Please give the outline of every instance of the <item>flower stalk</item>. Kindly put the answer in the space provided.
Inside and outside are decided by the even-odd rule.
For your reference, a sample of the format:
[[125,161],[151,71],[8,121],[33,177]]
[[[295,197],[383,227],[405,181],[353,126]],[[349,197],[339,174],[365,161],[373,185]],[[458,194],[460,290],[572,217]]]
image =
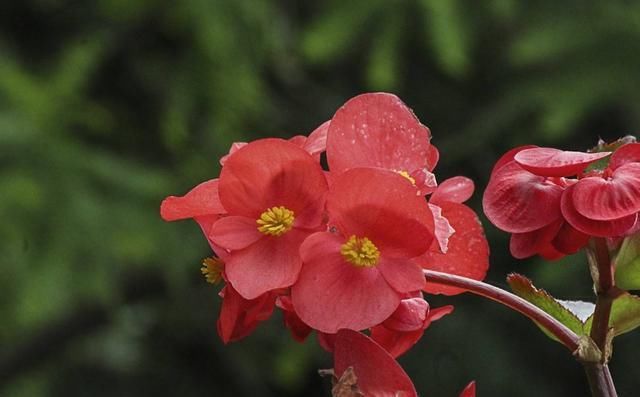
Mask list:
[[467,290],[469,292],[492,300],[502,304],[524,315],[542,326],[551,333],[572,352],[576,351],[579,345],[579,338],[576,334],[563,324],[550,315],[531,303],[520,297],[507,291],[484,282],[475,280],[460,276],[429,270],[423,270],[426,280],[430,282],[451,286]]

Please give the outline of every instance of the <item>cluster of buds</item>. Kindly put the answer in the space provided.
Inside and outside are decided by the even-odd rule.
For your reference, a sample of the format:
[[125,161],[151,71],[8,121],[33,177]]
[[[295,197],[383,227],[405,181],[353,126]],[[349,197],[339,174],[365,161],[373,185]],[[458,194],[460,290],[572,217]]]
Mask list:
[[[194,219],[200,226],[216,257],[206,259],[202,270],[210,282],[225,281],[220,295],[223,299],[218,324],[219,335],[225,343],[246,337],[277,308],[283,311],[285,324],[295,340],[302,341],[314,330],[321,346],[335,355],[336,391],[346,384],[355,395],[417,395],[410,380],[394,360],[418,341],[431,323],[452,311],[453,307],[430,308],[423,293],[456,294],[463,290],[424,282],[423,269],[442,271],[478,280],[483,279],[488,267],[488,245],[476,214],[464,203],[474,192],[473,181],[464,177],[455,177],[438,184],[433,172],[439,157],[438,149],[430,143],[431,133],[399,98],[391,94],[376,93],[357,96],[341,107],[331,119],[307,136],[299,136],[286,140],[271,138],[233,145],[228,155],[222,158],[220,177],[202,183],[183,196],[165,198],[160,209],[164,220]],[[467,397],[475,394],[471,385],[465,392]]]
[[538,254],[547,259],[557,259],[576,252],[585,246],[591,237],[617,239],[633,234],[640,229],[639,215],[640,207],[640,143],[636,143],[634,137],[625,137],[611,144],[601,143],[589,152],[562,151],[557,149],[531,146],[520,147],[507,152],[495,165],[483,199],[484,212],[491,222],[501,229],[511,233],[510,248],[512,255],[517,258],[525,258]]

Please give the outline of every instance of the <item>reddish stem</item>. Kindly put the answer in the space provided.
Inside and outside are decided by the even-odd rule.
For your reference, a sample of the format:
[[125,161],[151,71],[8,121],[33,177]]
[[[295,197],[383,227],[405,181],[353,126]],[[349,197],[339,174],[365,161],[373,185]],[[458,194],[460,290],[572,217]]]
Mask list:
[[551,333],[569,349],[573,353],[578,347],[579,337],[572,331],[553,317],[536,306],[514,294],[489,284],[479,281],[460,276],[429,270],[423,270],[426,279],[430,282],[461,288],[477,295],[482,296],[502,304],[522,314],[541,325]]

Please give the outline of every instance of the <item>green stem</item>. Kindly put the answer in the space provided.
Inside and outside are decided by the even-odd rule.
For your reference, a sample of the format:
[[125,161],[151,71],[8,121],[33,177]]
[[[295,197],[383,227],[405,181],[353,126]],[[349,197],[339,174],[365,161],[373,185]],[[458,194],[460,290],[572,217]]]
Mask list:
[[479,281],[456,275],[429,270],[423,270],[426,280],[430,282],[451,286],[463,289],[472,293],[492,300],[502,304],[522,314],[541,325],[551,333],[573,353],[578,347],[579,337],[572,331],[553,317],[536,306],[514,294],[489,284]]

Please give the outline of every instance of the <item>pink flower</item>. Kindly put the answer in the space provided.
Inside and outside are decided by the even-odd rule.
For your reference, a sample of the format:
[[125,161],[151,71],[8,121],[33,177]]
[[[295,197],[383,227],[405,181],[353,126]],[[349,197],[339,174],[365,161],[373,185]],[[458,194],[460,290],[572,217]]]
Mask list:
[[254,299],[271,290],[288,287],[296,281],[302,265],[298,252],[301,243],[309,235],[323,226],[324,199],[327,189],[327,183],[320,165],[305,151],[296,145],[280,139],[263,139],[248,144],[230,156],[221,172],[219,186],[219,198],[228,215],[214,223],[208,236],[217,245],[229,251],[226,261],[226,274],[230,283],[246,299]]
[[435,178],[431,172],[437,163],[439,155],[437,149],[430,144],[431,135],[429,129],[420,122],[409,108],[396,95],[385,93],[367,93],[352,98],[339,109],[332,118],[327,137],[327,159],[331,173],[339,173],[351,168],[360,167],[372,167],[383,168],[400,173],[412,182],[423,195],[429,192],[436,186]]
[[327,200],[330,231],[314,233],[306,239],[300,249],[300,254],[304,263],[299,279],[292,287],[292,299],[295,310],[303,321],[313,328],[326,333],[334,333],[341,328],[360,330],[372,327],[387,319],[396,309],[403,294],[420,290],[425,283],[421,268],[410,260],[424,253],[433,240],[433,217],[424,198],[415,194],[415,189],[402,177],[394,172],[371,168],[357,168],[344,172],[333,181]]

